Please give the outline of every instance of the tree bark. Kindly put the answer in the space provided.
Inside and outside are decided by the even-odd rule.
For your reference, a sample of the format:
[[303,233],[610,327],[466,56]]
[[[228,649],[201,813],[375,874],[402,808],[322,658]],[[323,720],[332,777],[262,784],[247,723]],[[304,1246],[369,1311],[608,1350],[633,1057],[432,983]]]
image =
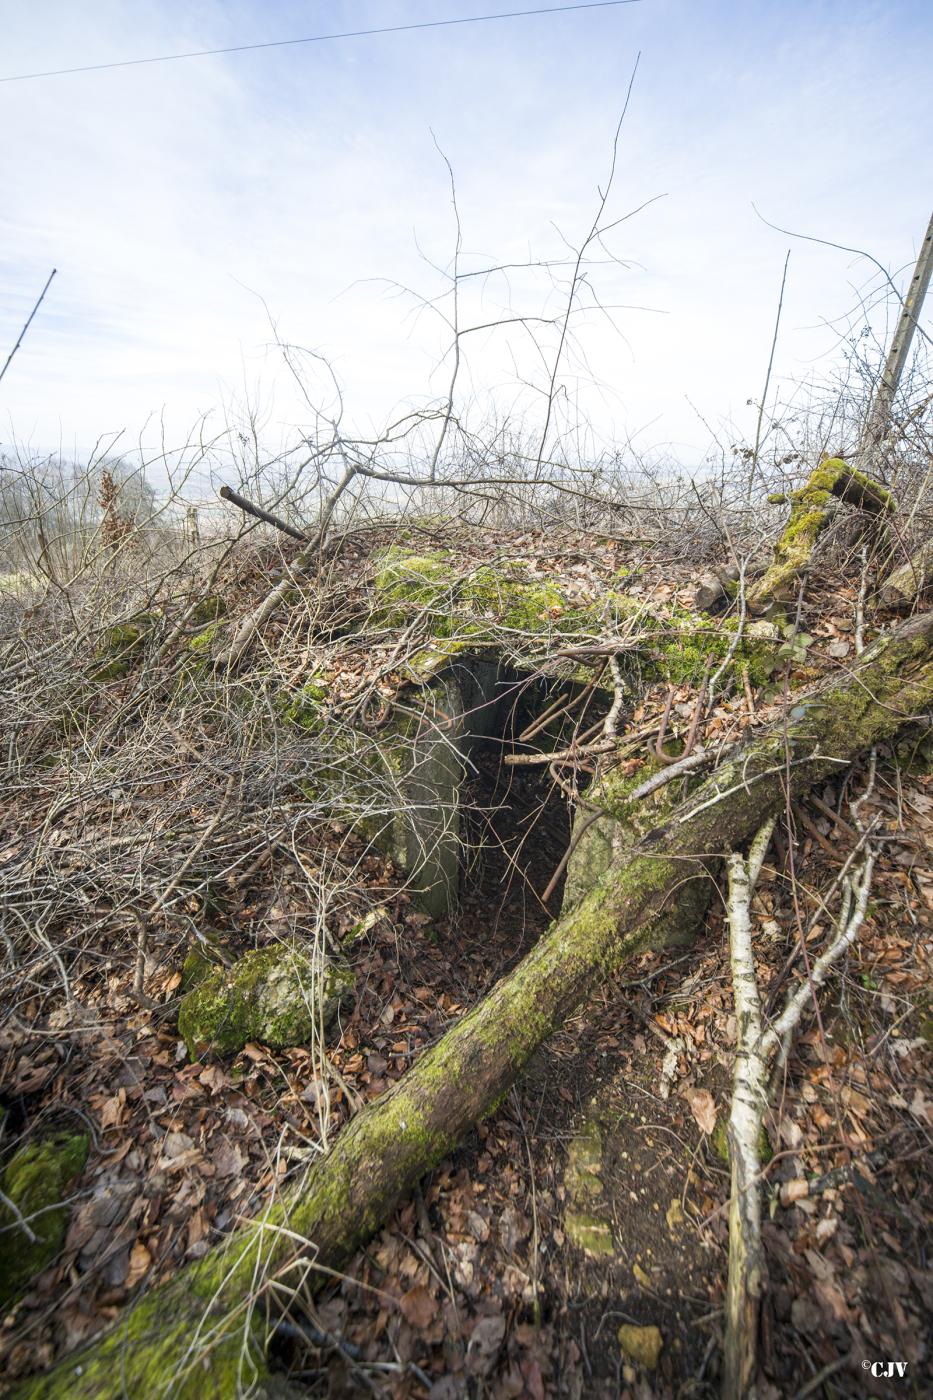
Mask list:
[[405,1193],[462,1140],[475,1123],[496,1108],[533,1053],[599,985],[635,953],[652,946],[652,927],[684,878],[742,843],[791,797],[847,765],[859,752],[893,734],[907,720],[933,706],[932,613],[911,620],[866,651],[854,666],[798,698],[776,723],[733,748],[717,768],[610,868],[586,897],[547,931],[526,958],[383,1095],[356,1115],[305,1179],[228,1242],[147,1295],[107,1336],[20,1389],[20,1395],[96,1400],[119,1396],[228,1397],[251,1382],[256,1393],[269,1383],[265,1360],[268,1320],[281,1287],[313,1286],[345,1261],[385,1221]]

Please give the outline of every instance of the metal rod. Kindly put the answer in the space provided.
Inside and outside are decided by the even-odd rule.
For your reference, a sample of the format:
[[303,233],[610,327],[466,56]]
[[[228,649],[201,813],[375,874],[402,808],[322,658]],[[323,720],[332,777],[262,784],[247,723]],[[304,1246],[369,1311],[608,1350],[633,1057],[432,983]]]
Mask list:
[[219,492],[220,497],[235,505],[245,513],[273,526],[284,533],[295,539],[303,542],[307,541],[309,537],[273,514],[254,504],[228,486],[222,486]]

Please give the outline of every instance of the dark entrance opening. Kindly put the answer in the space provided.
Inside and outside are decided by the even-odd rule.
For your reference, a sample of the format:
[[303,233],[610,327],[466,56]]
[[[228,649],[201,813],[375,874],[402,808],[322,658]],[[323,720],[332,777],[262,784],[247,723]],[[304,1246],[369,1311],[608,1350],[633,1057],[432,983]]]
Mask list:
[[[467,749],[467,773],[461,793],[461,832],[463,859],[459,908],[448,920],[452,940],[461,955],[480,963],[487,986],[516,964],[560,912],[564,877],[552,881],[571,840],[573,805],[570,795],[554,780],[547,761],[515,764],[506,760],[519,755],[539,756],[559,749],[571,739],[578,719],[559,714],[541,729],[538,722],[552,709],[559,711],[564,699],[573,700],[577,688],[570,684],[499,668],[492,688],[487,675],[483,694],[474,698],[476,720],[466,722],[473,735]],[[598,721],[607,705],[599,698],[587,706],[586,726]]]

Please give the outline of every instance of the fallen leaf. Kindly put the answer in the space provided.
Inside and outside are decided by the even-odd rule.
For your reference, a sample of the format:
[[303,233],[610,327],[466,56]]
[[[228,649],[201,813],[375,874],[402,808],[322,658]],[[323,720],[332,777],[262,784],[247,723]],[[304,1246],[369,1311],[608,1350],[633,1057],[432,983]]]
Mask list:
[[399,1303],[400,1309],[407,1322],[416,1329],[423,1330],[433,1322],[437,1312],[437,1301],[428,1289],[422,1285],[417,1285],[401,1297]]
[[120,1088],[117,1094],[104,1102],[101,1109],[100,1124],[103,1129],[119,1125],[122,1120],[126,1103],[126,1089]]
[[806,1179],[798,1178],[782,1183],[780,1190],[780,1200],[782,1206],[787,1207],[809,1195],[809,1185]]
[[505,1320],[501,1315],[481,1318],[474,1328],[471,1335],[467,1351],[467,1368],[470,1373],[485,1375],[489,1373],[505,1335]]
[[126,1278],[126,1286],[132,1288],[145,1276],[152,1264],[152,1257],[148,1248],[141,1240],[136,1240],[130,1252],[128,1272]]
[[626,1323],[619,1327],[618,1338],[624,1354],[637,1364],[651,1371],[656,1369],[663,1344],[662,1334],[656,1326],[640,1326]]
[[688,1088],[683,1090],[683,1096],[687,1101],[698,1125],[704,1133],[710,1134],[714,1131],[716,1123],[716,1106],[712,1095],[708,1090]]
[[214,1166],[218,1178],[232,1177],[240,1174],[247,1160],[236,1145],[224,1140],[211,1154],[211,1160]]

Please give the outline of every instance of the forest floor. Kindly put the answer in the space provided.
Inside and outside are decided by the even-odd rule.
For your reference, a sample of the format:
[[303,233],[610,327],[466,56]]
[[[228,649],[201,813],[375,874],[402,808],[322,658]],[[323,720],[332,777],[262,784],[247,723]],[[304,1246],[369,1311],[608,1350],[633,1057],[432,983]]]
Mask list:
[[[722,900],[715,900],[698,945],[683,953],[647,954],[616,977],[539,1052],[507,1100],[442,1164],[313,1303],[298,1298],[272,1343],[279,1364],[310,1395],[410,1398],[705,1397],[717,1394],[730,1180],[721,1131],[728,1113],[735,1026]],[[0,1069],[6,1146],[41,1127],[81,1128],[91,1134],[90,1158],[76,1186],[64,1251],[0,1323],[0,1368],[7,1384],[46,1366],[116,1320],[138,1294],[202,1253],[297,1175],[362,1102],[375,1098],[528,950],[559,907],[559,888],[546,907],[540,896],[568,844],[569,811],[544,777],[516,776],[490,742],[477,762],[472,819],[483,832],[456,917],[433,921],[418,912],[396,871],[379,855],[353,854],[360,899],[340,913],[345,926],[375,908],[368,935],[353,946],[358,997],[328,1055],[334,1074],[318,1076],[306,1047],[277,1052],[252,1044],[231,1061],[191,1061],[174,1025],[180,966],[169,963],[148,984],[155,1011],[132,1000],[132,960],[102,952],[75,970],[71,1006],[25,992],[0,1031]],[[768,1278],[761,1357],[772,1397],[928,1394],[933,1384],[930,1141],[933,1124],[929,1000],[933,895],[933,781],[894,751],[880,753],[877,778],[862,817],[876,817],[880,853],[863,935],[796,1042],[768,1127],[771,1155],[763,1185]],[[867,782],[859,767],[796,806],[765,867],[753,907],[760,983],[773,996],[788,982],[798,928],[816,946],[831,914],[821,902],[853,843],[845,806]],[[230,889],[218,919],[224,934],[313,920],[312,894],[291,866]],[[814,582],[812,667],[850,631],[853,593],[827,578]],[[639,1365],[618,1340],[623,1325],[658,1328],[662,1348],[656,1366]],[[863,1362],[907,1360],[909,1382],[872,1379]],[[11,854],[22,834],[20,807],[0,825],[0,860]],[[709,725],[728,729],[742,696],[712,714]],[[337,827],[320,835],[346,851],[354,840]],[[661,709],[663,687],[643,702]]]

